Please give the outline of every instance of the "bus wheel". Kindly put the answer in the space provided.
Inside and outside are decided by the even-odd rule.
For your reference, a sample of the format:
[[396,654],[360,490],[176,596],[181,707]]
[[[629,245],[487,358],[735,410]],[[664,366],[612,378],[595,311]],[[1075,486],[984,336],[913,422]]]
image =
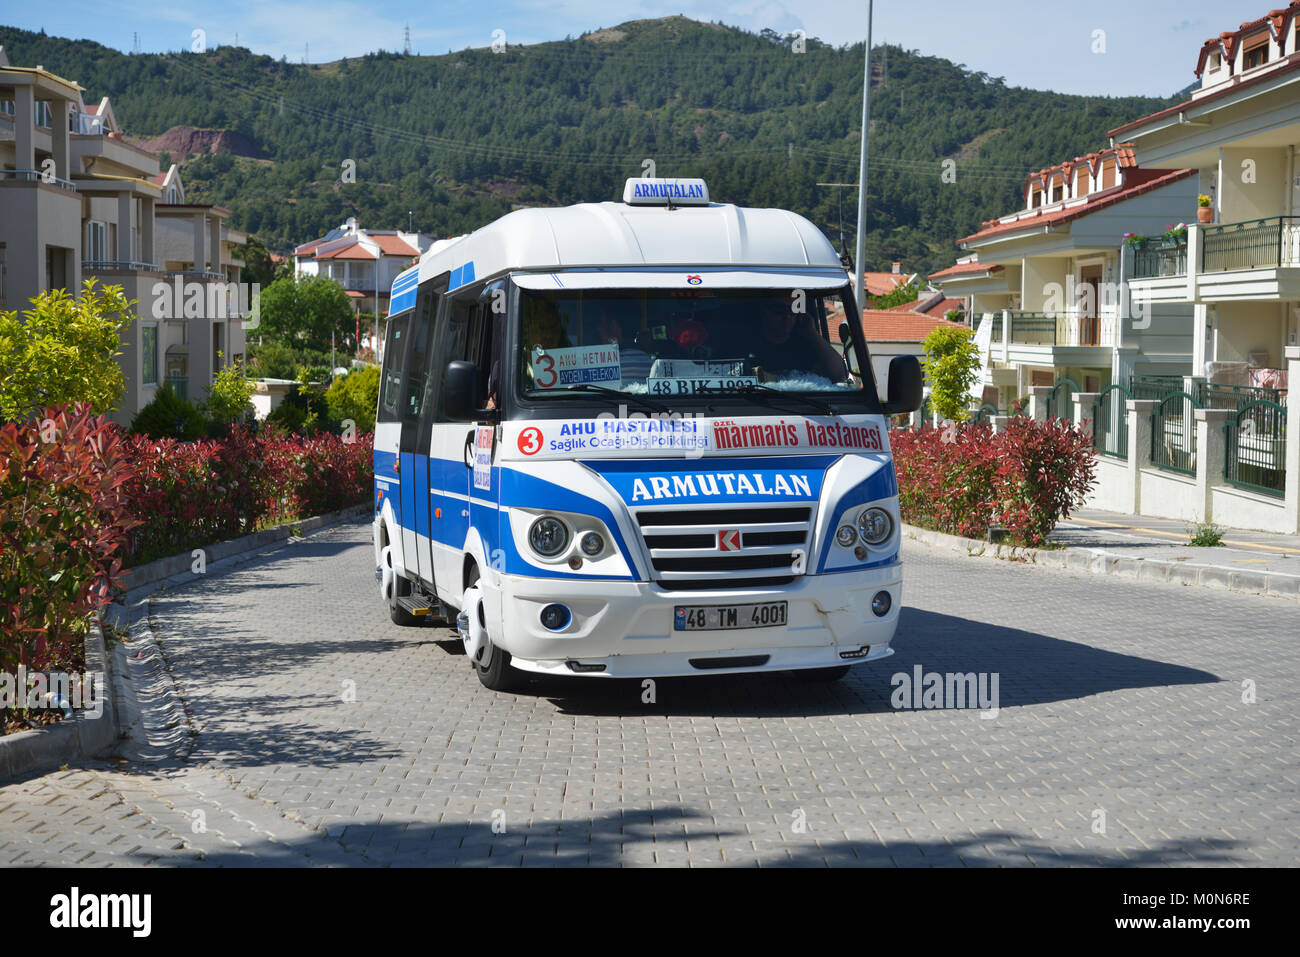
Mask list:
[[847,675],[851,669],[851,665],[843,665],[823,668],[801,669],[793,671],[793,675],[800,680],[810,682],[833,682],[839,680]]
[[478,584],[479,576],[476,568],[470,571],[468,584],[462,602],[461,619],[463,623],[467,654],[482,685],[489,690],[501,692],[509,691],[517,687],[521,675],[510,665],[511,655],[491,642],[482,611],[482,597]]

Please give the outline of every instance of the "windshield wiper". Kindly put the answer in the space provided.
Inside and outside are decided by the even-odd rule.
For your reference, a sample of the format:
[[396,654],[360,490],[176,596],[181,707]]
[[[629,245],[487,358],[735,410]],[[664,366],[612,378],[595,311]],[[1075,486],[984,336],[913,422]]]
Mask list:
[[590,383],[583,383],[567,387],[564,391],[573,392],[577,391],[592,392],[618,399],[622,402],[638,405],[642,408],[660,412],[667,412],[666,406],[654,400],[638,394],[626,392]]
[[[795,399],[814,409],[817,413],[822,415],[833,416],[838,414],[832,407],[824,402],[796,392],[790,392],[755,383],[742,386],[732,389],[724,389],[708,386],[699,387],[695,391],[708,394],[729,395],[734,395],[738,394],[751,396],[770,395]],[[769,406],[774,404],[768,401]]]

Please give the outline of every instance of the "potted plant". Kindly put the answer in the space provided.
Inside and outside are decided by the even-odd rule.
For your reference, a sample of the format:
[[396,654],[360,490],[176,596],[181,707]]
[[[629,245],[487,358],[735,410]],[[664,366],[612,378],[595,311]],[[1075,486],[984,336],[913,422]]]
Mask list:
[[1204,223],[1209,223],[1213,222],[1214,216],[1211,197],[1201,193],[1198,197],[1198,221]]

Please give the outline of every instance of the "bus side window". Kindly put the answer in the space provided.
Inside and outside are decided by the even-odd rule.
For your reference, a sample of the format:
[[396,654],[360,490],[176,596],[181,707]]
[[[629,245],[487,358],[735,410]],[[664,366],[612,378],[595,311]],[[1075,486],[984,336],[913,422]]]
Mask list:
[[401,385],[406,356],[407,333],[410,317],[408,312],[389,318],[383,354],[382,390],[377,417],[378,422],[394,423],[401,421]]

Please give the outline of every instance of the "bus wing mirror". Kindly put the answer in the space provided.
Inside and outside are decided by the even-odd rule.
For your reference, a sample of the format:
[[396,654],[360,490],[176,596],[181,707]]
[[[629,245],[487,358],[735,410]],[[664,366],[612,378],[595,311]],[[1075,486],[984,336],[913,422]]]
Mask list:
[[923,377],[919,362],[915,355],[902,355],[892,358],[889,365],[887,391],[888,397],[883,410],[886,415],[893,415],[913,412],[920,408],[923,400]]
[[478,393],[478,381],[479,375],[477,367],[472,361],[456,360],[448,364],[443,382],[443,398],[444,412],[451,421],[474,421],[481,417],[479,411],[475,406],[475,399]]

